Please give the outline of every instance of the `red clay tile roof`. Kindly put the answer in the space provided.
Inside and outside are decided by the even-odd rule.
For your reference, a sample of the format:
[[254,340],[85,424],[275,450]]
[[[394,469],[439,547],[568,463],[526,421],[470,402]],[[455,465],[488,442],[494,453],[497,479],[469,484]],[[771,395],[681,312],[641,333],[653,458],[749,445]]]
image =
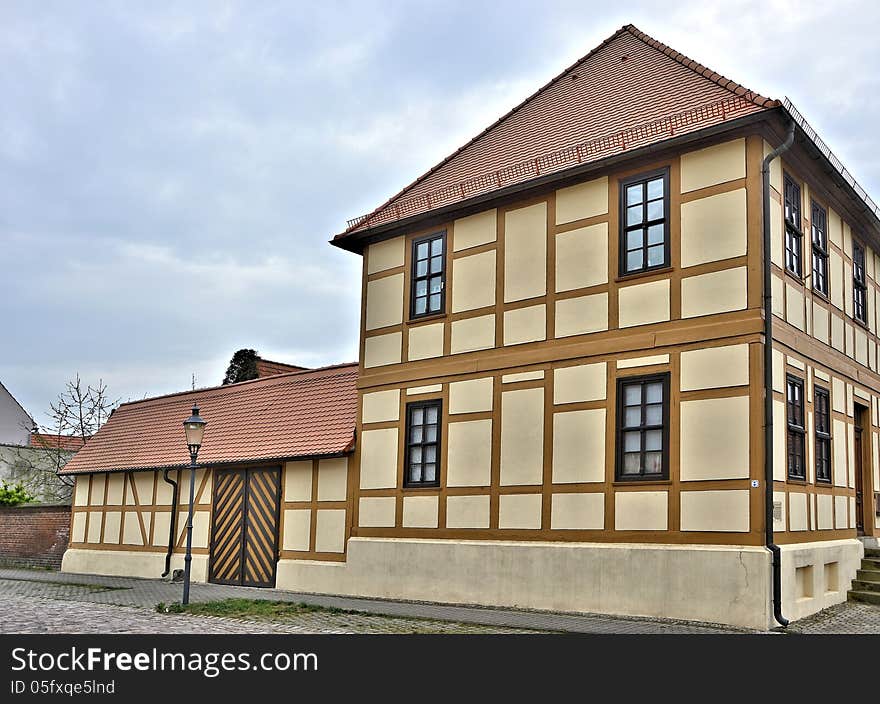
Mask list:
[[30,446],[47,449],[58,449],[77,452],[85,443],[82,437],[76,436],[57,435],[45,433],[31,433]]
[[551,173],[658,142],[779,105],[779,103],[751,91],[658,42],[631,25],[627,25],[421,177],[366,216],[349,221],[349,227],[332,241],[346,248],[345,239],[383,225]]
[[358,365],[353,363],[313,370],[276,375],[271,377],[121,404],[102,428],[63,468],[63,473],[72,473],[181,466],[189,462],[182,424],[195,401],[200,407],[200,414],[208,423],[198,460],[201,465],[337,455],[352,449],[356,418]]
[[264,378],[278,374],[299,371],[306,371],[308,368],[301,366],[288,364],[257,358],[256,362],[256,366],[258,378]]

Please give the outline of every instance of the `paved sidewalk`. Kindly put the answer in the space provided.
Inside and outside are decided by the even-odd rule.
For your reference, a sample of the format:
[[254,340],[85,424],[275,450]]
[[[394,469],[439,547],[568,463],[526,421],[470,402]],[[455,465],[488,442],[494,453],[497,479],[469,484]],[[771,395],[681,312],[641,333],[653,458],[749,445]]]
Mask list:
[[[404,633],[419,632],[496,633],[500,632],[547,631],[580,633],[685,634],[731,633],[735,630],[717,626],[659,620],[458,606],[304,594],[276,590],[206,584],[192,584],[191,601],[200,602],[231,598],[254,598],[303,603],[364,613],[317,621],[317,616],[330,617],[328,613],[305,614],[282,623],[157,614],[153,611],[157,602],[172,603],[180,600],[182,586],[158,580],[82,575],[38,570],[0,569],[0,596],[11,614],[0,625],[5,632],[191,632],[180,628],[212,633],[329,632],[357,633],[388,632]],[[122,610],[111,606],[136,607]]]

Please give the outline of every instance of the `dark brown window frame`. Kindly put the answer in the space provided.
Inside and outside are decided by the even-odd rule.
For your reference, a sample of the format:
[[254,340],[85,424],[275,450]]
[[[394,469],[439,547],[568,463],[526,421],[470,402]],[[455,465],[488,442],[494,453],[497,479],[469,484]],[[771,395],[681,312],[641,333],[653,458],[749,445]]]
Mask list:
[[[814,458],[816,482],[830,484],[832,480],[832,440],[831,429],[832,425],[831,412],[830,393],[828,389],[814,385],[814,429],[815,441]],[[825,448],[821,453],[820,448]]]
[[811,204],[811,237],[812,259],[812,289],[827,298],[829,297],[829,286],[828,267],[829,255],[827,241],[827,210],[813,200]]
[[[786,375],[786,389],[785,393],[786,415],[786,475],[789,480],[806,481],[806,442],[804,380],[792,375]],[[792,460],[797,458],[799,453],[802,474],[792,473]],[[791,392],[792,387],[799,389],[799,404],[792,401]],[[793,417],[798,409],[800,414],[800,419]]]
[[[615,467],[615,481],[624,482],[664,481],[669,479],[669,464],[670,372],[657,374],[619,377],[617,381],[615,444],[616,448]],[[623,473],[624,456],[624,437],[626,432],[638,431],[642,434],[640,452],[644,460],[644,433],[648,431],[661,429],[661,471],[657,473],[645,473],[643,465],[639,474]],[[624,426],[625,417],[624,388],[631,385],[658,382],[662,384],[663,391],[662,408],[662,425],[658,428],[656,424],[645,425],[645,400],[643,392],[641,400],[641,426]]]
[[[802,229],[802,186],[785,171],[783,190],[783,207],[785,224],[784,241],[784,266],[786,271],[801,279],[803,275],[803,245],[804,235]],[[794,211],[794,215],[789,218],[789,207]],[[796,198],[790,197],[790,192],[796,192]]]
[[[405,446],[403,488],[436,488],[440,486],[440,476],[442,445],[443,406],[442,399],[432,399],[430,400],[416,401],[407,403],[405,409]],[[436,466],[435,473],[435,479],[431,481],[412,481],[410,477],[411,463],[411,449],[418,447],[424,452],[427,446],[434,446],[436,450],[435,461]],[[437,407],[437,420],[436,441],[427,442],[423,439],[419,442],[412,442],[412,411],[419,409],[424,410]]]
[[[632,276],[655,270],[667,268],[671,265],[670,198],[669,176],[670,172],[669,166],[664,168],[638,174],[619,181],[619,204],[618,269],[620,277]],[[645,198],[642,202],[644,214],[644,218],[638,227],[634,226],[628,228],[626,213],[627,209],[626,196],[627,188],[637,184],[645,184]],[[663,182],[663,219],[647,220],[647,194],[646,187],[647,183],[661,178]],[[651,225],[661,224],[663,225],[663,262],[648,267],[647,262],[648,249],[647,230]],[[643,259],[643,267],[627,270],[627,236],[630,231],[634,231],[638,228],[642,229],[644,234],[642,247]]]
[[[865,265],[867,253],[865,246],[853,238],[852,242],[853,252],[853,319],[862,324],[867,326],[867,286],[865,270]],[[856,257],[857,251],[861,253],[861,261]]]
[[[445,314],[446,306],[447,234],[445,230],[440,230],[413,239],[411,243],[410,276],[410,302],[409,311],[411,320]],[[440,301],[439,310],[430,310],[430,280],[435,275],[430,272],[431,250],[431,243],[439,239],[442,243],[440,276],[441,280]],[[417,255],[418,245],[428,242],[429,254],[427,259],[428,265],[426,274],[422,276],[417,276],[417,268],[418,260]],[[418,297],[416,293],[418,281],[426,281],[426,310],[420,313],[415,310]]]

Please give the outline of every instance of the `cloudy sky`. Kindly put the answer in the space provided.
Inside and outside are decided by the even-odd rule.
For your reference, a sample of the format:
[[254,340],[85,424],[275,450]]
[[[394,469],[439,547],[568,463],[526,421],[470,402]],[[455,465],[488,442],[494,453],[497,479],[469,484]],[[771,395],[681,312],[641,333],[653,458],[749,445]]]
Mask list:
[[41,2],[0,0],[0,380],[37,419],[71,376],[106,380],[113,395],[126,400],[188,388],[219,383],[233,350],[249,345],[269,358],[312,366],[356,359],[360,259],[326,244],[348,219],[373,208],[627,22],[726,75],[771,97],[790,97],[870,192],[880,196],[880,140],[874,127],[880,105],[880,45],[876,41],[880,5],[873,2],[792,2],[777,0],[673,3],[560,1],[284,2]]

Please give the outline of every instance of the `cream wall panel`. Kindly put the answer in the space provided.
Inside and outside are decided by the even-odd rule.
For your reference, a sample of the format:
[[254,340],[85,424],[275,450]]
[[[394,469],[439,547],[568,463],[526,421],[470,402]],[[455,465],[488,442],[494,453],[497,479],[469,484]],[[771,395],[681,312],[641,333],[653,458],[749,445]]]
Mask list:
[[504,312],[504,345],[514,345],[546,340],[546,306],[543,304]]
[[844,383],[841,379],[834,377],[831,382],[832,400],[831,398],[832,408],[835,412],[846,413],[847,409],[846,396],[846,388]]
[[615,530],[667,530],[668,516],[668,493],[664,491],[617,491],[615,495]]
[[782,511],[778,514],[780,518],[776,518],[777,514],[774,510],[774,531],[781,532],[786,532],[787,528],[786,511],[786,492],[782,491],[774,491],[773,496],[774,506],[778,505]]
[[[144,544],[137,512],[129,511],[124,513],[123,521],[122,542],[123,544],[139,546]],[[144,516],[145,521],[150,518],[151,513],[145,513]],[[146,525],[147,534],[149,534],[149,529]]]
[[719,491],[681,491],[681,531],[691,531],[748,532],[750,527],[749,500],[749,490],[723,490]]
[[403,526],[413,528],[437,528],[438,524],[438,504],[439,498],[436,494],[432,496],[405,496],[403,499]]
[[405,237],[397,237],[392,239],[369,245],[367,252],[368,261],[367,268],[368,275],[404,265],[405,249]]
[[88,513],[87,526],[87,543],[99,543],[100,541],[101,531],[104,512],[94,512],[89,514]]
[[839,254],[832,249],[829,253],[829,271],[830,295],[832,304],[839,309],[842,310],[844,306],[843,299],[844,290],[843,271],[843,260]]
[[[196,511],[193,516],[192,545],[195,548],[207,548],[210,522],[210,511]],[[187,511],[184,506],[178,511],[177,528],[177,538],[179,541],[186,531]]]
[[403,319],[404,291],[404,274],[398,274],[368,282],[366,293],[366,329],[370,330],[400,324]]
[[562,224],[601,215],[608,214],[608,180],[607,176],[573,186],[557,190],[556,195],[556,224]]
[[855,488],[855,481],[854,436],[854,428],[853,424],[848,422],[847,425],[848,465],[848,484],[849,488]]
[[288,462],[285,465],[285,480],[283,501],[310,501],[312,496],[312,460]]
[[448,424],[447,474],[446,485],[451,487],[472,486],[486,486],[490,485],[491,468],[492,420],[486,419],[476,421],[456,422]]
[[449,414],[457,414],[493,411],[493,385],[494,381],[492,376],[459,382],[449,383]]
[[551,529],[558,530],[604,530],[604,492],[594,492],[592,493],[561,493],[553,494],[551,508]]
[[458,251],[496,241],[497,221],[497,209],[492,209],[456,220],[453,226],[453,251]]
[[621,360],[617,360],[616,365],[617,369],[622,369],[635,368],[645,366],[669,364],[670,358],[669,353],[655,356],[636,357]]
[[681,204],[681,258],[683,268],[705,263],[746,255],[747,240],[746,189],[739,189],[735,191],[719,194]]
[[829,375],[815,367],[814,372],[816,379],[822,381],[829,383],[831,378]]
[[749,478],[749,396],[700,400],[682,401],[680,405],[680,471],[682,481],[699,480]]
[[783,402],[775,400],[773,402],[773,419],[774,463],[773,473],[775,481],[785,481],[786,477],[786,425],[785,406]]
[[442,384],[411,387],[407,387],[406,394],[408,396],[424,394],[429,394],[440,393],[442,390]]
[[[134,473],[135,487],[141,505],[150,504],[152,500],[150,498],[153,493],[153,486],[155,478],[155,501],[156,505],[171,505],[173,500],[173,487],[167,482],[164,479],[163,473],[155,472],[147,473]],[[173,478],[173,474],[169,473],[170,478]],[[141,478],[141,474],[147,475]]]
[[559,483],[602,482],[605,478],[605,439],[606,435],[605,408],[578,411],[555,413],[553,417],[553,439],[552,482]]
[[832,313],[831,318],[831,345],[840,352],[844,352],[844,325],[843,320],[839,314]]
[[848,527],[847,504],[847,496],[834,496],[834,525],[835,529],[845,529]]
[[394,527],[395,523],[396,505],[396,497],[360,497],[358,507],[358,524],[362,527]]
[[783,228],[784,224],[782,206],[775,199],[771,198],[770,205],[771,229],[771,262],[784,269]]
[[367,423],[394,421],[399,420],[400,392],[399,388],[390,390],[368,393],[364,394],[362,398],[362,422]]
[[458,258],[453,260],[452,273],[452,313],[481,308],[494,305],[496,294],[496,255],[495,250]]
[[792,531],[804,531],[808,530],[807,494],[800,492],[791,492],[788,494],[789,512],[789,529]]
[[804,305],[804,296],[802,290],[789,284],[786,284],[786,319],[788,323],[802,330],[805,330]]
[[828,311],[822,306],[815,302],[812,304],[813,318],[813,334],[817,339],[826,344],[830,344],[830,327]]
[[477,496],[449,496],[446,500],[446,527],[454,529],[488,529],[490,524],[490,498],[487,494]]
[[154,520],[152,543],[153,547],[167,547],[171,523],[171,511],[158,511],[153,514],[153,522]]
[[785,382],[785,361],[783,353],[775,349],[772,352],[772,380],[773,390],[782,393],[786,391]]
[[684,391],[746,385],[749,381],[749,344],[736,345],[701,349],[682,352],[680,358],[680,389]]
[[747,304],[747,270],[744,266],[682,279],[681,285],[681,298],[682,318],[687,318],[745,309]]
[[868,365],[867,335],[862,331],[856,328],[855,333],[855,358],[858,363],[864,366]]
[[606,362],[558,368],[553,371],[554,391],[554,404],[558,404],[604,400],[606,396]]
[[541,484],[543,472],[543,433],[544,393],[542,388],[503,392],[502,397],[501,428],[501,458],[500,479],[502,485],[530,485]]
[[745,144],[745,139],[741,138],[681,155],[681,191],[684,193],[746,177]]
[[315,533],[315,552],[323,552],[342,553],[345,549],[345,509],[329,509],[327,510],[317,510]]
[[557,292],[572,290],[607,283],[608,279],[608,223],[601,223],[590,226],[556,234],[556,263],[555,285]]
[[510,302],[546,295],[547,205],[543,202],[531,206],[510,211],[505,214],[504,255],[504,301]]
[[544,378],[545,374],[543,370],[537,370],[537,371],[508,374],[502,375],[502,383],[506,384],[534,380],[539,380]]
[[841,248],[843,247],[842,230],[842,223],[839,215],[832,209],[827,209],[828,221],[827,225],[828,229],[828,240]]
[[75,483],[73,495],[73,506],[84,506],[88,505],[89,475],[80,475],[75,477]]
[[556,304],[555,325],[555,335],[557,338],[608,330],[608,293],[600,293],[594,295],[558,300]]
[[418,360],[443,356],[444,334],[445,323],[433,324],[411,327],[408,332],[408,360]]
[[832,460],[834,485],[842,487],[847,486],[847,477],[846,424],[842,421],[835,419],[832,422]]
[[876,432],[871,433],[873,437],[872,448],[873,485],[875,488],[880,488],[880,435]]
[[121,522],[122,515],[120,511],[110,511],[105,512],[103,544],[119,544],[120,540]]
[[394,428],[377,430],[366,430],[361,433],[360,488],[367,489],[394,488],[397,484],[398,436],[398,430]]
[[71,542],[77,543],[81,543],[85,541],[86,518],[87,516],[87,512],[75,512],[72,517]]
[[784,318],[784,288],[782,279],[778,276],[774,274],[771,279],[771,290],[772,300],[771,302],[773,315]]
[[309,551],[310,547],[311,527],[311,509],[284,510],[284,527],[282,539],[282,549],[294,551]]
[[618,292],[619,321],[618,326],[622,328],[670,320],[670,283],[668,279],[620,288]]
[[[770,162],[770,181],[771,187],[781,194],[783,189],[782,163],[780,157],[777,157]],[[765,141],[764,140],[763,147],[764,157],[768,156],[775,148]]]
[[318,501],[345,501],[347,497],[347,457],[327,459],[320,460],[318,470],[318,480],[317,495]]
[[106,478],[106,474],[97,473],[92,476],[90,500],[90,504],[93,506],[99,506],[104,504],[104,497]]
[[493,348],[495,344],[495,314],[455,321],[451,322],[451,353],[455,354]]
[[122,473],[113,473],[108,475],[107,480],[107,492],[106,505],[111,506],[120,506],[123,502],[123,493],[125,485],[125,475]]
[[849,528],[854,529],[855,527],[855,497],[848,497],[849,511]]
[[542,499],[542,494],[521,494],[519,495],[501,495],[499,506],[499,529],[540,529],[541,525]]
[[364,350],[364,366],[367,368],[400,363],[401,359],[402,336],[401,332],[395,332],[393,333],[366,338]]
[[818,520],[817,525],[819,530],[826,530],[833,529],[834,525],[833,521],[832,496],[829,494],[817,494],[817,508]]

